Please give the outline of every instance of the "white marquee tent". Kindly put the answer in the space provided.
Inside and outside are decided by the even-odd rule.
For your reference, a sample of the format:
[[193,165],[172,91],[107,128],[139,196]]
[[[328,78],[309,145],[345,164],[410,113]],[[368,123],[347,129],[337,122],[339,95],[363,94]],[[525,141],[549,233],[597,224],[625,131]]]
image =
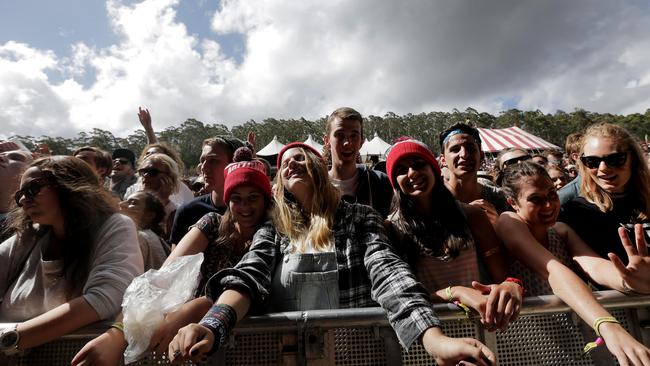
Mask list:
[[285,145],[281,143],[277,140],[277,136],[274,136],[271,142],[268,144],[263,148],[257,152],[257,155],[262,156],[270,156],[277,155]]
[[379,137],[377,133],[375,132],[373,139],[364,143],[361,148],[359,152],[361,156],[377,155],[382,157],[385,156],[386,151],[392,146],[387,143]]
[[309,134],[307,140],[304,141],[304,143],[310,146],[316,150],[317,151],[322,153],[323,149],[323,145],[319,143],[315,140],[312,138],[311,134]]

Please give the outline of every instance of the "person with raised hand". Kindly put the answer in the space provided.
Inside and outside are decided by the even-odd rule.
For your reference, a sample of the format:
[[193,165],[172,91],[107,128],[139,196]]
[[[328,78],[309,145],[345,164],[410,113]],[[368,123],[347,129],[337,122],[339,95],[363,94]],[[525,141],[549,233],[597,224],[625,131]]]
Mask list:
[[[621,365],[650,365],[650,351],[631,336],[622,327],[596,300],[588,287],[569,267],[577,266],[595,283],[624,292],[650,293],[650,263],[641,225],[636,225],[636,248],[631,244],[624,227],[617,230],[618,241],[626,251],[627,267],[616,254],[610,253],[611,260],[603,259],[582,240],[570,226],[556,221],[560,210],[560,203],[556,188],[544,167],[532,162],[525,162],[506,169],[503,179],[503,188],[515,212],[505,212],[499,217],[496,228],[498,234],[516,261],[512,265],[512,273],[525,281],[530,295],[555,294],[592,327]],[[556,339],[557,335],[548,335],[550,340]],[[563,342],[558,338],[556,342]]]

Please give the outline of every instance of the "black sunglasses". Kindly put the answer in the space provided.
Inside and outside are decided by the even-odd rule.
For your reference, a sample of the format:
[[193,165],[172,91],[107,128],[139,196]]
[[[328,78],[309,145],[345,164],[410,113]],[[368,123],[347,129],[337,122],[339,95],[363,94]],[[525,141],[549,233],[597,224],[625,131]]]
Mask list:
[[138,170],[138,174],[142,176],[147,175],[153,177],[155,177],[162,173],[163,174],[167,174],[167,172],[164,172],[160,170],[153,168],[142,168]]
[[607,166],[612,167],[621,167],[626,163],[628,152],[617,152],[602,157],[596,156],[581,156],[580,159],[582,163],[586,166],[591,169],[595,169],[599,167],[601,162],[605,162]]
[[531,155],[526,154],[528,155],[523,155],[518,157],[512,158],[507,160],[502,163],[502,168],[505,168],[512,165],[517,164],[521,162],[526,161],[532,159]]
[[27,199],[33,199],[41,190],[44,187],[52,184],[52,180],[48,178],[37,178],[25,184],[25,186],[16,192],[14,198],[16,203],[18,207],[22,207],[20,200],[23,196]]

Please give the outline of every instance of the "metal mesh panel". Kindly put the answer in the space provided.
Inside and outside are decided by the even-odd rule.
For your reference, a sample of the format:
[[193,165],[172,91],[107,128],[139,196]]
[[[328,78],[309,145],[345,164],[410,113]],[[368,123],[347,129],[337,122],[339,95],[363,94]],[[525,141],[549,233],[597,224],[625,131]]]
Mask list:
[[[444,322],[442,328],[445,335],[455,338],[479,338],[480,330],[477,322],[470,320],[462,319],[464,320],[455,320]],[[426,351],[419,341],[412,346],[408,352],[404,349],[402,349],[402,359],[403,365],[436,365],[431,356]]]
[[234,342],[226,350],[225,364],[228,365],[281,365],[281,351],[282,345],[281,334],[265,333],[259,333],[257,334],[239,334],[234,337]]
[[334,361],[335,365],[378,365],[386,365],[386,357],[383,339],[375,332],[373,328],[338,328],[333,330],[334,334],[334,342],[335,354]]
[[22,357],[17,358],[15,364],[21,366],[41,366],[64,365],[69,365],[74,355],[91,339],[81,339],[77,340],[68,340],[56,341],[34,348],[27,354]]

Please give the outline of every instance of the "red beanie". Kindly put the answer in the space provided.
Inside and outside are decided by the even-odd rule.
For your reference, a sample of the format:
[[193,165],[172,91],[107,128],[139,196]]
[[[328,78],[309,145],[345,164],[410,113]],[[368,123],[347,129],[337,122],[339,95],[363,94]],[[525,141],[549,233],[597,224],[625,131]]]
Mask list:
[[246,184],[250,184],[260,189],[265,197],[270,201],[272,198],[271,187],[269,179],[265,173],[265,168],[263,162],[252,160],[254,161],[242,161],[229,164],[224,170],[224,202],[228,203],[232,190],[241,185]]
[[320,152],[319,152],[311,146],[301,142],[294,142],[286,145],[282,148],[278,155],[276,165],[279,171],[281,165],[282,159],[283,154],[288,150],[292,148],[302,148],[308,150],[312,152],[320,158],[322,159],[322,156]]
[[386,162],[386,166],[387,174],[394,189],[397,184],[394,175],[394,169],[396,164],[400,159],[411,156],[416,156],[421,158],[430,164],[439,177],[440,175],[440,168],[432,152],[423,143],[416,140],[404,140],[393,145],[388,154]]

